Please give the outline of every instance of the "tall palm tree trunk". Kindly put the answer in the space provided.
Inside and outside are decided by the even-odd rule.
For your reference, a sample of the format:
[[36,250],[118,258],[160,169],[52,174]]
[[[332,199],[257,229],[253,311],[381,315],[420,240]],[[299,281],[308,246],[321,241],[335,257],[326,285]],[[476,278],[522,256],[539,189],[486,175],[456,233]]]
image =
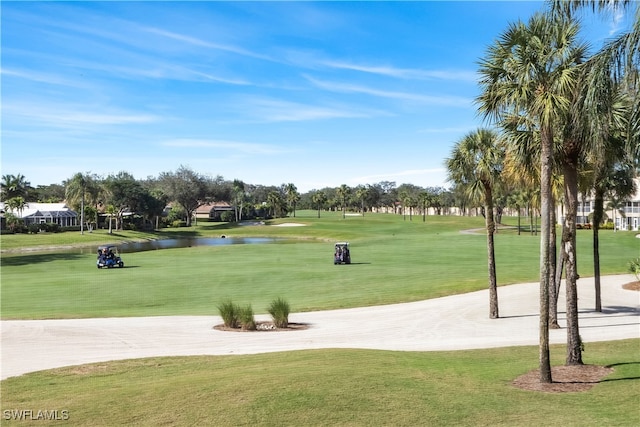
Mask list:
[[593,249],[594,271],[595,301],[595,310],[598,312],[602,312],[601,292],[599,244],[599,228],[602,221],[604,206],[604,196],[602,190],[596,187],[594,201],[593,224]]
[[494,238],[495,228],[496,228],[494,219],[492,193],[491,185],[485,183],[485,197],[486,213],[485,217],[487,233],[488,266],[489,276],[490,309],[490,318],[493,319],[499,318],[497,286],[497,280],[495,260]]
[[541,132],[541,214],[540,267],[540,295],[539,299],[540,305],[539,328],[539,366],[541,383],[552,383],[549,341],[549,292],[551,280],[549,267],[550,261],[549,252],[551,209],[550,201],[552,196],[551,188],[551,177],[553,166],[553,150],[552,146],[553,134],[551,128],[547,126]]
[[83,234],[84,234],[84,228],[85,216],[84,218],[85,212],[85,198],[84,187],[82,191],[81,202],[81,220],[80,233]]
[[[565,245],[561,240],[560,249],[560,253],[557,258],[556,263],[555,276],[553,286],[554,299],[553,302],[555,305],[556,309],[549,314],[553,317],[550,320],[550,327],[555,329],[556,328],[560,328],[557,317],[557,305],[559,297],[565,262],[566,257],[565,250]],[[564,224],[563,227],[564,230]]]
[[565,247],[566,306],[567,328],[567,352],[566,365],[578,365],[583,364],[581,350],[582,345],[579,334],[578,313],[577,278],[578,278],[577,267],[576,240],[576,225],[578,194],[578,185],[577,156],[573,156],[566,159],[564,163],[564,174],[565,196],[567,208],[563,230],[563,243]]
[[549,274],[552,279],[550,283],[549,300],[549,328],[556,329],[560,328],[558,321],[558,313],[557,306],[560,286],[557,280],[557,269],[563,266],[558,266],[557,247],[557,218],[555,198],[554,197],[551,212],[551,234],[549,252],[550,250],[550,269]]

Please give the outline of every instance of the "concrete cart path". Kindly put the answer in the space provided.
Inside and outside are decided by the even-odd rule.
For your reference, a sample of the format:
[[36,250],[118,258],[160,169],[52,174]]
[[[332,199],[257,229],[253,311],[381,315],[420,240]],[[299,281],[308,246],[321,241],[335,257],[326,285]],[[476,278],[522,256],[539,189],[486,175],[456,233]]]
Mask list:
[[[352,348],[413,351],[455,350],[527,345],[537,345],[539,341],[539,283],[526,283],[498,288],[500,319],[488,319],[488,290],[410,303],[317,312],[295,313],[290,315],[289,322],[309,324],[306,330],[274,332],[227,332],[215,330],[213,326],[222,323],[220,316],[189,316],[1,321],[1,379],[35,371],[66,366],[123,359],[164,356],[252,354],[270,352],[327,348]],[[622,285],[635,280],[632,274],[602,277],[602,313],[594,311],[594,278],[579,279],[580,333],[584,343],[640,337],[640,292],[622,289]],[[566,329],[550,330],[550,343],[566,343]],[[566,325],[563,284],[559,305],[561,327]],[[256,316],[257,320],[269,320],[264,316]]]

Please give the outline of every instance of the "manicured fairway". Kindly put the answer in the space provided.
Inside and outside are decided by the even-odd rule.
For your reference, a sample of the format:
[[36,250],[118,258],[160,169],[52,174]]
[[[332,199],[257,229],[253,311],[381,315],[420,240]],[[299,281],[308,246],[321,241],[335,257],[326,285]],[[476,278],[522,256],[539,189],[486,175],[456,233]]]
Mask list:
[[[635,426],[640,424],[637,397],[640,393],[640,339],[585,344],[584,363],[613,366],[614,372],[587,392],[554,394],[518,390],[511,385],[516,377],[537,368],[538,350],[535,346],[469,351],[420,353],[361,350],[316,350],[241,356],[152,358],[100,363],[27,374],[0,382],[2,425],[14,425],[10,417],[53,410],[65,425],[109,426],[114,425],[394,425],[519,426],[542,425],[585,426]],[[2,236],[3,249],[43,245],[72,245],[175,236],[265,236],[283,238],[283,243],[187,248],[124,254],[125,269],[97,270],[93,253],[2,253],[2,319],[189,314],[217,315],[216,305],[227,297],[240,304],[251,303],[257,313],[264,313],[269,302],[279,295],[288,300],[295,311],[349,307],[410,301],[486,288],[487,284],[485,235],[459,231],[483,227],[482,218],[436,217],[404,219],[396,215],[372,215],[342,218],[337,212],[317,219],[315,212],[299,212],[297,217],[273,221],[304,223],[305,227],[243,226],[204,223],[187,230],[168,230],[153,234],[124,232],[112,237],[100,232],[89,235]],[[502,229],[496,239],[499,284],[538,280],[539,237]],[[625,273],[628,260],[640,254],[640,241],[631,233],[601,233],[602,274]],[[591,232],[583,231],[578,234],[580,275],[591,276]],[[333,241],[350,240],[354,265],[332,265]],[[563,364],[564,346],[552,346],[553,365]],[[39,420],[36,425],[56,424]]]
[[[121,269],[97,270],[93,253],[2,253],[2,318],[52,318],[194,314],[217,314],[215,306],[228,297],[240,304],[252,304],[255,313],[264,313],[271,300],[279,296],[288,300],[294,311],[303,311],[405,302],[482,289],[487,286],[486,237],[482,234],[460,233],[465,229],[482,228],[484,219],[463,217],[428,217],[426,222],[415,216],[410,220],[399,215],[368,214],[364,217],[342,216],[338,213],[324,213],[319,220],[314,212],[307,211],[272,223],[305,223],[305,227],[281,227],[270,225],[234,227],[226,224],[202,223],[188,230],[177,229],[145,236],[156,238],[171,237],[177,233],[193,236],[265,236],[282,238],[284,243],[182,248],[122,254],[127,267]],[[539,237],[525,233],[519,236],[512,230],[502,230],[496,237],[498,280],[500,285],[538,280]],[[602,274],[626,273],[626,263],[636,254],[640,255],[640,241],[629,232],[614,233],[610,231],[601,235]],[[24,245],[42,244],[57,245],[56,239],[63,239],[66,244],[74,244],[69,234],[37,236],[2,236],[3,248],[6,240],[11,248],[20,238]],[[581,231],[578,238],[580,252],[579,269],[581,275],[592,275],[591,232]],[[353,264],[335,266],[332,261],[333,241],[348,240],[352,243]],[[92,234],[92,241],[112,241],[144,238],[145,234],[125,232],[118,236]],[[85,237],[75,233],[77,243],[86,244]]]
[[[67,411],[66,425],[104,426],[119,425],[213,425],[220,426],[259,425],[320,426],[324,425],[463,426],[635,426],[640,424],[637,398],[640,393],[640,339],[588,344],[585,353],[588,363],[613,366],[614,372],[587,392],[551,394],[516,389],[511,384],[515,378],[536,368],[537,347],[523,347],[470,351],[425,353],[354,350],[319,350],[245,356],[156,358],[87,365],[31,374],[1,381],[2,410],[52,410]],[[554,365],[562,363],[563,347],[553,346]],[[37,425],[50,425],[40,420]]]

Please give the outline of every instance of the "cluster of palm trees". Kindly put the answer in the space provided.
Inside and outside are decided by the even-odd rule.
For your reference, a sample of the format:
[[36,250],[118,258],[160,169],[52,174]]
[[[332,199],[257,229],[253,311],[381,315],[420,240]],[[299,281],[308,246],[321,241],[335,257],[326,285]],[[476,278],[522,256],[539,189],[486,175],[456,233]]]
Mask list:
[[[485,204],[489,259],[490,317],[498,317],[495,265],[493,261],[493,234],[495,227],[492,214],[492,193],[496,187],[511,186],[524,192],[539,191],[541,225],[540,262],[540,381],[547,383],[552,381],[549,354],[549,328],[557,326],[556,305],[563,264],[566,280],[567,318],[567,364],[582,364],[582,346],[578,328],[576,249],[576,223],[579,188],[595,196],[595,211],[593,219],[597,310],[601,310],[599,294],[598,228],[603,216],[604,196],[623,196],[633,193],[633,177],[637,175],[640,162],[640,99],[638,93],[640,54],[640,9],[630,1],[569,1],[553,0],[545,12],[537,13],[526,22],[512,23],[487,50],[479,65],[481,92],[476,101],[480,115],[498,127],[499,131],[480,129],[467,135],[457,143],[447,161],[450,180],[465,187],[469,193],[481,194]],[[635,19],[633,28],[605,44],[603,48],[589,57],[587,46],[578,40],[580,27],[575,15],[586,6],[591,6],[594,11],[623,10],[635,6]],[[557,255],[555,227],[556,205],[561,202],[565,209],[559,259]]]
[[396,186],[395,182],[384,181],[373,184],[359,185],[353,187],[343,184],[334,188],[327,187],[319,190],[313,190],[302,195],[300,199],[300,206],[306,209],[316,209],[319,217],[323,209],[340,210],[344,218],[348,210],[359,213],[363,216],[369,211],[401,213],[406,220],[408,214],[410,221],[414,213],[418,212],[422,214],[422,220],[426,223],[426,216],[429,208],[432,208],[437,215],[450,213],[453,208],[458,207],[460,212],[470,212],[466,210],[467,197],[457,193],[456,187],[450,190],[440,187],[422,187],[406,183]]
[[114,226],[113,221],[115,218],[115,229],[121,228],[124,212],[134,212],[150,219],[154,217],[159,218],[162,214],[167,202],[167,197],[163,194],[148,188],[134,178],[131,174],[124,172],[109,176],[103,179],[93,174],[78,172],[64,182],[65,194],[65,200],[72,206],[79,208],[80,216],[80,232],[84,233],[85,228],[91,231],[93,225],[99,224],[99,216],[102,212],[107,215],[110,234]]
[[9,210],[21,213],[28,202],[27,201],[30,184],[22,174],[15,175],[11,174],[2,175],[2,181],[0,184],[0,188],[2,199]]

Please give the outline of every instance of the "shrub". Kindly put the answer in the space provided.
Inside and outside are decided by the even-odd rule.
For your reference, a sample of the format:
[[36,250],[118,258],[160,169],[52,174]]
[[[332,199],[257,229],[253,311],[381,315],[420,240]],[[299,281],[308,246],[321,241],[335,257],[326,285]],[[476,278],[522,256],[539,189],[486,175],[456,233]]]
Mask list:
[[221,221],[226,222],[234,222],[235,220],[235,213],[230,211],[225,211],[220,215]]
[[629,261],[629,272],[633,273],[640,282],[640,257],[639,257],[634,260]]
[[286,328],[288,325],[288,318],[290,311],[290,307],[287,301],[279,297],[271,303],[268,309],[269,314],[271,315],[274,323],[276,327],[281,328]]
[[238,316],[240,327],[244,330],[256,330],[257,326],[254,318],[254,314],[251,305],[247,305],[247,306],[240,308]]
[[39,231],[44,232],[48,232],[57,233],[61,231],[61,228],[59,224],[55,223],[50,223],[44,222],[46,223],[42,223],[38,224],[39,230]]
[[232,301],[228,300],[221,303],[218,307],[219,313],[223,320],[225,327],[232,328],[237,328],[238,326],[240,310],[239,306],[235,304]]
[[26,225],[22,224],[15,224],[12,229],[14,233],[19,234],[25,234],[29,233],[29,229]]

